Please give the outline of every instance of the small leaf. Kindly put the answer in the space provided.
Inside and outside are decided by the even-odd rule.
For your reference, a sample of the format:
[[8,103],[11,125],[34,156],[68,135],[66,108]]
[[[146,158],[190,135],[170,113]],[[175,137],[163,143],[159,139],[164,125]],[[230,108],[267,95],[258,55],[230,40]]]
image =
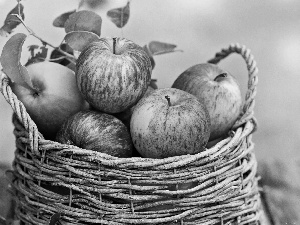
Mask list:
[[88,31],[96,34],[99,36],[101,35],[101,31],[102,19],[99,15],[91,11],[86,10],[82,10],[71,14],[65,23],[65,29],[66,33],[68,33],[74,31]]
[[119,28],[120,28],[124,27],[127,23],[129,19],[130,11],[130,2],[128,1],[126,5],[126,6],[119,8],[112,9],[107,12],[107,15],[110,20]]
[[45,46],[40,47],[40,49],[42,50],[35,55],[35,56],[41,58],[46,59],[48,52],[48,48]]
[[54,19],[53,24],[53,26],[58,27],[64,28],[65,23],[68,19],[70,15],[76,12],[76,10],[72,10],[62,14]]
[[39,48],[39,46],[37,45],[30,45],[29,47],[28,45],[28,49],[29,51],[32,59],[35,55],[35,50]]
[[24,14],[23,9],[24,11],[24,6],[20,3],[19,3],[8,13],[6,18],[4,22],[4,24],[0,29],[0,35],[3,36],[7,36],[22,22],[15,16],[11,14],[19,14],[23,20],[25,18]]
[[76,64],[72,63],[70,63],[66,65],[66,67],[74,71],[75,73],[76,68]]
[[64,39],[69,46],[74,50],[79,51],[81,52],[88,44],[94,41],[98,41],[100,38],[99,36],[91,32],[83,31],[74,31],[67,33]]
[[175,49],[177,46],[173,44],[166,43],[157,41],[153,41],[149,43],[149,49],[153,56],[154,55],[158,55],[168,53],[179,51],[182,51],[180,50],[175,50]]
[[3,68],[3,72],[12,80],[17,83],[28,87],[32,89],[34,89],[26,67],[22,66],[20,62],[20,60],[22,49],[23,44],[27,36],[28,35],[26,35],[22,33],[18,33],[14,35],[5,43],[5,44],[3,48],[0,60],[1,63]]
[[34,51],[40,47],[37,45],[30,45],[29,44],[28,49],[31,53],[32,58],[34,55]]
[[143,47],[143,48],[148,55],[150,59],[151,63],[152,69],[153,70],[155,66],[155,62],[152,54],[149,49],[147,45],[146,45],[144,46]]
[[50,219],[49,225],[56,225],[57,221],[58,223],[61,217],[61,213],[56,213],[52,215]]
[[[63,54],[57,49],[53,49],[53,50],[50,55],[50,60],[54,62],[58,63],[65,66],[69,64],[70,62],[67,58],[66,60],[66,56]],[[70,54],[73,55],[73,50],[68,44],[64,43],[62,43],[59,47],[61,50]]]
[[[28,48],[31,54],[31,57],[30,57],[25,65],[26,66],[27,66],[34,63],[41,62],[45,61],[46,58],[48,53],[48,48],[44,46],[38,47],[40,46],[34,45],[30,45],[32,46],[28,46],[30,47]],[[36,49],[39,49],[42,50],[36,53],[35,52]]]

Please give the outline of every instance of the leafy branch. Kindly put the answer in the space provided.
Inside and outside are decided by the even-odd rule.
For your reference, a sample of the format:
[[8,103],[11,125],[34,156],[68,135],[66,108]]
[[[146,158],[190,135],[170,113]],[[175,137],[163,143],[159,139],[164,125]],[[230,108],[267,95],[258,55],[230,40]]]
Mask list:
[[74,56],[60,49],[60,47],[57,47],[51,44],[40,37],[30,28],[27,25],[20,15],[16,14],[10,14],[13,16],[17,17],[20,22],[21,22],[28,32],[28,33],[41,41],[44,46],[48,45],[49,46],[53,48],[62,54],[66,56],[66,57],[70,62],[71,63],[75,64]]
[[[25,16],[23,11],[24,7],[20,0],[17,0],[18,4],[9,12],[5,20],[3,27],[0,28],[0,36],[8,36],[20,23],[24,26],[30,35],[36,38],[42,42],[42,46],[30,46],[31,56],[25,66],[26,66],[32,63],[43,61],[47,58],[48,52],[47,46],[49,46],[53,49],[48,60],[61,64],[70,68],[75,68],[77,56],[76,53],[80,53],[89,43],[99,40],[101,35],[102,19],[100,15],[90,10],[78,10],[74,9],[64,13],[54,19],[53,26],[65,29],[65,35],[61,42],[57,47],[37,35],[24,21]],[[147,52],[147,53],[151,60],[152,70],[155,66],[154,56],[174,52],[182,51],[175,48],[178,47],[173,44],[157,41],[151,41],[142,48]],[[127,4],[122,7],[111,9],[107,11],[106,15],[117,27],[121,29],[123,37],[123,28],[128,22],[130,15],[130,0],[127,0]]]

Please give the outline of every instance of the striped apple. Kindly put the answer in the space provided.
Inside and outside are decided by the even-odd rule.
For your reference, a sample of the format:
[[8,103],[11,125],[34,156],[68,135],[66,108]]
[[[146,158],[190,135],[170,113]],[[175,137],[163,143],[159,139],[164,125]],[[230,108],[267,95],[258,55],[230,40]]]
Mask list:
[[140,100],[135,107],[130,122],[130,127],[131,137],[135,148],[143,157],[152,158],[163,158],[188,154],[195,154],[204,151],[210,135],[210,120],[208,111],[202,102],[201,102],[193,95],[181,90],[173,88],[165,88],[155,90],[148,96]]
[[74,145],[84,149],[87,149],[108,154],[113,156],[118,157],[124,158],[131,157],[132,153],[132,141],[129,133],[126,127],[120,120],[109,114],[103,113],[96,111],[88,110],[84,110],[75,114],[67,119],[62,125],[56,136],[56,141],[65,144]]
[[140,46],[129,40],[124,38],[101,38],[100,40],[89,44],[79,55],[76,65],[76,78],[78,87],[87,102],[89,102],[91,106],[100,111],[108,113],[116,113],[121,112],[136,104],[142,97],[146,91],[151,79],[151,72],[152,72],[150,59],[146,52]]

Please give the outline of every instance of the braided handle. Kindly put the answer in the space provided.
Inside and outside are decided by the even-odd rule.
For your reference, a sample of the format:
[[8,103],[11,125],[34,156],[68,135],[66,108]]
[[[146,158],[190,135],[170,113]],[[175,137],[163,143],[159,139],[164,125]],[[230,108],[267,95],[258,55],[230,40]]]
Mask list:
[[253,116],[254,112],[253,111],[255,103],[256,89],[258,81],[257,72],[258,74],[258,69],[256,65],[256,61],[255,61],[253,56],[250,51],[246,46],[235,43],[237,44],[232,44],[227,48],[222,49],[220,52],[216,53],[214,58],[208,60],[208,63],[216,64],[220,62],[220,61],[228,56],[232,53],[237,53],[241,55],[245,61],[247,66],[248,74],[248,89],[246,93],[244,105],[242,109],[242,112],[239,118],[233,126],[233,130],[246,122],[251,119],[255,120]]
[[0,72],[0,77],[1,81],[0,86],[0,90],[4,97],[7,102],[9,103],[13,110],[14,114],[20,122],[21,122],[25,129],[28,133],[30,142],[29,141],[29,145],[31,149],[35,155],[40,155],[40,153],[38,150],[38,140],[39,138],[43,138],[41,134],[40,134],[36,125],[34,121],[32,120],[27,112],[25,107],[22,102],[18,100],[17,96],[12,92],[10,85],[9,86],[10,81],[6,74],[4,74],[1,70]]

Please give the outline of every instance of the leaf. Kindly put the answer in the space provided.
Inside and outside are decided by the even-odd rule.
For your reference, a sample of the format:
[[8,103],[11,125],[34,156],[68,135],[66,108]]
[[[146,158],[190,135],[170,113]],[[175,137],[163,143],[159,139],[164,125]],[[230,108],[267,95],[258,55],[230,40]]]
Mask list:
[[149,44],[149,51],[150,51],[152,55],[158,55],[168,53],[179,51],[183,51],[181,50],[175,50],[175,49],[177,46],[173,44],[166,43],[157,41],[151,41]]
[[65,23],[68,19],[70,15],[76,12],[76,10],[72,10],[62,14],[54,19],[53,24],[54,27],[59,27],[64,28]]
[[48,51],[48,48],[45,46],[40,47],[41,51],[36,54],[35,57],[46,59]]
[[19,3],[8,13],[6,18],[4,22],[4,24],[0,29],[0,35],[3,36],[7,36],[22,22],[15,16],[11,14],[19,14],[23,20],[25,16],[23,10],[24,10],[24,6],[20,3]]
[[20,62],[20,60],[22,49],[23,44],[27,36],[28,35],[26,35],[22,33],[18,33],[14,35],[5,43],[5,44],[3,48],[0,60],[1,63],[3,68],[3,72],[12,80],[17,83],[28,87],[32,89],[34,89],[26,67],[22,66]]
[[150,59],[151,63],[152,69],[153,70],[155,66],[155,62],[152,54],[149,49],[147,45],[146,45],[144,46],[143,47],[143,48],[148,55]]
[[[27,66],[34,63],[45,61],[46,58],[48,53],[48,48],[44,46],[38,47],[40,46],[34,45],[29,46],[28,48],[31,53],[31,57],[30,57],[25,65],[26,66]],[[36,53],[35,54],[35,50],[37,50],[38,49],[42,50]]]
[[59,222],[61,215],[61,213],[56,213],[52,215],[50,219],[49,225],[54,225],[58,222]]
[[100,38],[99,36],[91,32],[85,31],[74,31],[67,33],[64,39],[69,46],[74,50],[79,51],[81,52],[88,44],[94,41],[98,41]]
[[66,33],[68,33],[74,31],[88,31],[97,34],[100,38],[101,32],[102,18],[97,14],[91,11],[86,10],[82,10],[74,13],[70,15],[65,24],[64,23]]
[[[53,49],[53,50],[50,55],[51,62],[52,61],[58,63],[65,66],[69,64],[70,62],[67,58],[66,60],[66,56],[63,54],[57,49]],[[66,52],[72,55],[73,55],[73,50],[68,44],[64,43],[62,43],[59,47],[61,50]]]
[[31,56],[32,57],[34,57],[34,51],[40,47],[37,45],[31,45],[29,46],[28,47],[29,52],[30,50]]
[[70,63],[66,65],[66,67],[74,71],[75,73],[76,68],[76,64],[72,63]]
[[129,19],[130,11],[130,2],[128,1],[126,5],[126,6],[119,8],[112,9],[107,12],[107,17],[119,28],[120,28],[124,27],[127,23]]

